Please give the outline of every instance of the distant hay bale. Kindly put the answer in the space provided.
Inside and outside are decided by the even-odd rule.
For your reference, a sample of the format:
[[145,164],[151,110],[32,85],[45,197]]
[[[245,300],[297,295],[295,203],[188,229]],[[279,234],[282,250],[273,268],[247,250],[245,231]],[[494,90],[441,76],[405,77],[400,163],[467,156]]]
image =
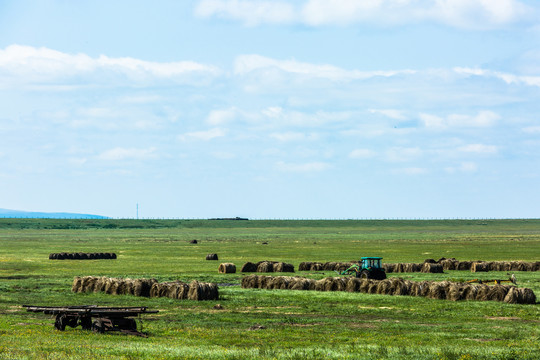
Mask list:
[[294,269],[294,265],[286,263],[280,262],[279,262],[273,265],[273,271],[276,272],[295,272]]
[[78,276],[75,276],[73,281],[72,288],[72,292],[80,292],[79,289],[80,291],[82,280],[82,278]]
[[391,278],[392,286],[393,291],[392,291],[391,295],[399,295],[403,296],[411,294],[410,293],[410,286],[411,288],[410,282],[405,280],[401,278]]
[[257,270],[257,265],[251,262],[247,262],[242,266],[241,271],[242,273],[249,272],[256,272]]
[[236,267],[234,263],[221,263],[218,268],[218,272],[223,274],[228,273],[236,273]]
[[272,262],[266,261],[262,261],[264,262],[260,262],[257,267],[257,272],[268,273],[273,271],[274,266]]
[[433,259],[427,259],[423,261],[425,262],[423,263],[438,263]]
[[396,273],[400,273],[404,272],[404,264],[402,263],[396,263],[394,266],[394,270],[392,271]]
[[430,284],[429,290],[427,294],[427,297],[433,299],[446,299],[446,291],[445,287],[442,283],[438,282],[437,282]]
[[219,296],[218,287],[216,284],[210,283],[206,283],[198,282],[197,280],[193,280],[189,285],[188,295],[188,299],[193,300],[201,301],[206,300],[218,300]]
[[470,261],[460,261],[457,265],[457,270],[467,271],[471,269],[471,266],[472,262]]
[[158,282],[154,279],[147,279],[141,278],[143,279],[136,279],[134,282],[134,286],[133,290],[135,296],[150,297],[150,291],[153,285],[154,284]]
[[447,300],[456,301],[462,300],[465,298],[464,293],[464,292],[467,287],[467,285],[460,283],[452,283],[449,287],[448,292],[446,298]]
[[206,260],[218,260],[218,255],[216,254],[209,254],[206,256]]
[[81,290],[78,292],[92,292],[94,289],[95,283],[97,282],[97,278],[92,276],[86,276],[82,278],[81,283]]
[[323,264],[319,262],[313,262],[309,270],[312,271],[322,271],[323,269]]
[[484,262],[473,262],[470,269],[472,273],[473,272],[485,272],[489,271],[488,264]]
[[302,262],[299,264],[298,271],[310,271],[311,269],[311,265],[314,263],[312,262]]
[[370,279],[360,279],[360,281],[358,291],[362,293],[368,293],[371,284],[375,283],[376,282]]
[[521,302],[519,303],[524,304],[535,304],[536,302],[536,296],[532,289],[528,288],[517,288],[520,293],[519,298]]
[[349,279],[348,277],[346,288],[345,290],[348,292],[358,292],[360,288],[360,285],[362,281],[361,279],[354,277],[350,277]]
[[334,271],[335,267],[337,266],[337,262],[327,262],[323,264],[323,270],[328,271]]
[[424,273],[443,273],[443,265],[435,263],[424,263],[421,269],[421,272]]
[[189,243],[193,244],[197,244],[198,242],[198,241],[194,239],[195,240],[191,240]]
[[443,267],[443,270],[456,270],[458,262],[457,260],[453,259],[446,259],[439,262]]
[[382,266],[386,273],[391,273],[395,272],[394,269],[395,271],[396,264],[392,263],[384,263]]
[[403,265],[403,272],[420,272],[422,268],[423,264],[413,263],[406,263],[404,264]]
[[489,288],[490,289],[487,294],[487,300],[492,301],[503,301],[507,294],[511,286],[507,285],[494,285]]

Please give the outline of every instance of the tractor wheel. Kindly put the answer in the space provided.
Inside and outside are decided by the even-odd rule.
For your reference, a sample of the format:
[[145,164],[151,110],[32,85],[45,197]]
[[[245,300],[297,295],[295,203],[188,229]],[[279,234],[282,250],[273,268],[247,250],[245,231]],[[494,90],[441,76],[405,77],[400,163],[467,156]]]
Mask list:
[[368,270],[362,270],[360,273],[360,278],[363,279],[368,279],[370,278],[370,274]]

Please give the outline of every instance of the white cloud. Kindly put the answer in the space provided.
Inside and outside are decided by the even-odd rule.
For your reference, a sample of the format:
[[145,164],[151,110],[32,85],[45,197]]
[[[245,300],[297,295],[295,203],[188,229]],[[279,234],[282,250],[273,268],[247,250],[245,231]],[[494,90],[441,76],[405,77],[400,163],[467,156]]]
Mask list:
[[196,15],[203,17],[216,17],[239,21],[249,26],[264,24],[277,24],[281,23],[296,24],[302,24],[312,26],[342,26],[350,24],[370,24],[378,26],[386,26],[401,25],[422,22],[435,22],[458,28],[485,29],[501,27],[513,24],[527,23],[530,19],[534,20],[534,9],[518,0],[368,0],[357,1],[345,0],[310,0],[298,2],[294,5],[283,1],[273,1],[211,0],[201,0],[195,10]]
[[295,141],[312,140],[316,140],[320,137],[316,134],[307,134],[300,132],[285,132],[281,133],[272,133],[268,136],[271,138],[283,142]]
[[540,76],[532,76],[518,75],[484,69],[478,68],[457,67],[452,70],[457,74],[468,76],[473,76],[489,78],[494,78],[502,81],[509,85],[514,85],[512,84],[540,87]]
[[189,132],[178,136],[179,140],[184,141],[192,139],[195,140],[209,141],[215,138],[222,137],[226,135],[226,131],[224,129],[218,128],[214,128],[204,131]]
[[428,172],[428,170],[424,168],[414,167],[410,167],[406,168],[396,169],[392,170],[392,173],[398,174],[413,175],[419,175],[424,174]]
[[459,128],[471,128],[492,127],[501,117],[500,115],[492,111],[483,110],[485,111],[479,111],[476,115],[454,114],[447,115],[446,117],[442,117],[430,114],[423,113],[419,114],[420,121],[428,128],[437,130],[456,127]]
[[355,149],[349,153],[349,158],[356,159],[363,159],[370,158],[374,157],[376,153],[373,151],[369,149]]
[[375,114],[380,114],[389,118],[396,120],[406,120],[407,118],[404,113],[404,112],[399,110],[393,109],[370,109],[369,112]]
[[448,167],[444,170],[449,173],[454,173],[458,172],[469,173],[475,172],[479,169],[478,168],[477,164],[473,162],[463,162],[457,167]]
[[458,151],[463,152],[469,153],[486,154],[492,154],[497,153],[498,149],[497,147],[493,145],[477,144],[468,144],[470,145],[465,145],[458,148]]
[[299,163],[292,163],[278,162],[276,165],[278,170],[285,172],[320,172],[329,169],[330,165],[327,163],[321,162]]
[[294,7],[289,3],[277,1],[257,1],[235,0],[224,1],[220,0],[201,0],[195,9],[195,14],[200,17],[213,17],[211,16],[239,21],[248,26],[252,26],[267,23],[291,23],[294,19]]
[[[346,81],[351,80],[366,79],[374,77],[389,77],[401,74],[415,74],[414,70],[384,71],[369,71],[347,70],[331,65],[322,65],[300,62],[293,60],[278,60],[258,55],[242,55],[235,58],[234,73],[238,75],[245,75],[257,71],[261,71],[267,69],[272,69],[299,76],[303,76],[309,78],[320,78],[335,81]],[[276,76],[273,74],[267,74],[270,76]]]
[[522,129],[523,132],[531,134],[539,134],[540,132],[540,126],[530,126]]
[[225,124],[235,119],[238,115],[238,111],[234,108],[227,109],[217,110],[212,110],[209,114],[205,122],[210,125],[216,126]]
[[134,160],[144,160],[157,157],[155,153],[156,149],[152,147],[144,149],[133,148],[129,148],[115,147],[117,148],[110,149],[103,152],[98,156],[98,159],[108,161]]
[[411,161],[418,158],[418,157],[422,156],[423,152],[419,147],[394,147],[387,150],[386,155],[387,160],[393,162],[404,162]]
[[[63,83],[75,80],[80,83],[84,79],[83,83],[100,83],[118,81],[144,82],[160,80],[175,82],[184,80],[193,75],[202,76],[216,76],[221,72],[215,67],[189,61],[163,63],[151,62],[128,57],[120,58],[113,58],[102,55],[97,58],[93,58],[85,54],[69,54],[43,47],[39,48],[29,46],[11,45],[2,50],[0,48],[0,79],[9,80],[20,83],[33,83],[54,82],[53,86],[63,86],[57,82]],[[113,81],[110,76],[103,76],[103,72],[120,77]]]

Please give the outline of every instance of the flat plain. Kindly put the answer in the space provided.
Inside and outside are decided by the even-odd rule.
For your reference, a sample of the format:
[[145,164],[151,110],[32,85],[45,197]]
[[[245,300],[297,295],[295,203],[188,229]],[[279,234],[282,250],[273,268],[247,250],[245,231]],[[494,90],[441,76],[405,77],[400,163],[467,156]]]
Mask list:
[[[540,352],[540,306],[511,304],[492,301],[453,301],[404,296],[392,296],[342,292],[241,289],[240,282],[245,273],[218,274],[219,263],[232,262],[240,269],[243,263],[270,260],[291,263],[297,268],[302,261],[350,261],[365,256],[382,256],[384,262],[422,262],[428,258],[452,257],[461,260],[540,260],[540,220],[203,220],[107,220],[0,219],[0,359],[7,359],[252,359],[537,359]],[[114,333],[98,334],[69,327],[63,332],[54,330],[52,316],[26,312],[22,304],[55,306],[78,305],[123,306],[145,306],[160,313],[141,316],[139,327],[148,334],[147,338]],[[87,275],[129,278],[154,278],[159,281],[194,280],[219,283],[220,299],[213,302],[140,297],[99,293],[72,293],[71,288],[74,277]],[[388,275],[412,280],[441,280],[464,281],[476,278],[508,278],[510,274],[503,272],[472,273],[468,271],[446,271],[442,274],[402,273]],[[49,254],[59,252],[115,252],[117,260],[49,260]],[[540,272],[515,272],[519,286],[531,288],[540,300]],[[293,274],[318,279],[338,275],[333,272],[297,272]],[[218,253],[219,261],[204,260],[209,253]]]

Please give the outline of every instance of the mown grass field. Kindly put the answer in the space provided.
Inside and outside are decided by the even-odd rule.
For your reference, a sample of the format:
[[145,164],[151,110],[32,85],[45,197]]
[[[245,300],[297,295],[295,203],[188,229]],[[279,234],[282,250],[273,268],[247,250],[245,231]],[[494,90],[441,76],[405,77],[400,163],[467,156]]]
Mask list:
[[[217,274],[220,262],[234,262],[239,269],[246,261],[274,260],[297,264],[303,261],[348,261],[364,256],[382,256],[386,262],[421,262],[427,258],[454,257],[460,260],[540,260],[540,220],[364,221],[91,220],[0,219],[0,359],[257,359],[538,359],[540,355],[540,305],[518,305],[495,302],[456,302],[404,296],[388,296],[357,293],[243,289],[239,285],[242,274]],[[21,304],[55,305],[147,306],[160,312],[142,317],[142,327],[148,338],[116,334],[98,334],[68,327],[63,333],[53,328],[54,318],[47,315],[25,312]],[[220,299],[216,301],[197,301],[71,292],[73,277],[86,275],[117,277],[153,277],[160,281],[179,280],[188,282],[194,279],[220,283]],[[505,272],[476,273],[449,270],[445,274],[402,273],[389,275],[415,280],[465,280],[475,278],[509,278]],[[55,252],[116,252],[118,260],[48,260],[48,254]],[[540,302],[540,273],[518,272],[518,285],[533,288]],[[296,275],[318,278],[337,275],[330,272],[307,273],[296,271]],[[217,252],[220,261],[205,261],[205,255]],[[219,303],[224,309],[213,309]],[[195,238],[199,244],[189,244]]]

